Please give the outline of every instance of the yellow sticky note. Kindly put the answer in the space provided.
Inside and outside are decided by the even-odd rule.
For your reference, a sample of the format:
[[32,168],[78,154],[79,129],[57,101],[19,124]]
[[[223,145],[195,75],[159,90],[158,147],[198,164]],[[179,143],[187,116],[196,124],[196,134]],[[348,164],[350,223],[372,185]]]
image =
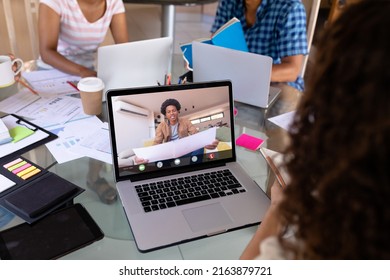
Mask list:
[[15,143],[33,134],[34,132],[34,131],[23,126],[17,126],[9,130],[9,132],[14,141],[11,142]]

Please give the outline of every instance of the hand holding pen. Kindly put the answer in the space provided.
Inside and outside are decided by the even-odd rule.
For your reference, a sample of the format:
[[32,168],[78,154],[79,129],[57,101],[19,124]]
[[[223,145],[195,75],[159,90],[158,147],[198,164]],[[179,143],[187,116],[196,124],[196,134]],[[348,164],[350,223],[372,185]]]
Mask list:
[[279,170],[274,163],[271,157],[266,154],[262,148],[259,149],[260,152],[267,162],[267,163],[275,175],[278,181],[282,188],[285,188],[286,186],[286,184]]

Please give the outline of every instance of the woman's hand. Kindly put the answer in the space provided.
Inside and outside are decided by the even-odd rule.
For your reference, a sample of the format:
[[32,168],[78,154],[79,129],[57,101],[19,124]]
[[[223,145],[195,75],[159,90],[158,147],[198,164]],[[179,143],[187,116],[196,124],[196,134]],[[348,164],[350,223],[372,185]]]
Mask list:
[[[15,62],[12,66],[12,69],[15,73],[18,69],[18,68]],[[18,81],[19,80],[21,76],[21,71],[19,74],[14,76],[15,81]],[[12,61],[13,59],[14,61],[15,57],[13,54],[8,54],[8,55]]]
[[282,201],[284,196],[283,193],[283,189],[276,179],[274,183],[271,187],[271,206],[275,206],[279,205],[281,201]]
[[82,78],[89,77],[95,77],[97,76],[97,72],[88,68],[83,67],[80,72],[80,75],[78,75]]

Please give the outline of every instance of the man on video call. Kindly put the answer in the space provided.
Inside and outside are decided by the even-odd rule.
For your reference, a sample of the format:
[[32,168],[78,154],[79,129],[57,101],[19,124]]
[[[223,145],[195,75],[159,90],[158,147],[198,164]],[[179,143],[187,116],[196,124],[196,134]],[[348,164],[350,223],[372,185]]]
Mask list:
[[[175,99],[167,99],[162,103],[160,111],[165,116],[165,120],[160,123],[156,129],[156,133],[155,138],[153,143],[154,145],[177,140],[194,134],[198,132],[197,128],[188,120],[183,118],[179,118],[180,110],[182,105]],[[216,140],[210,144],[205,146],[205,147],[192,152],[190,155],[199,155],[203,154],[204,148],[209,149],[215,149],[220,141]],[[143,163],[147,163],[149,160],[136,157],[135,162],[137,164]]]

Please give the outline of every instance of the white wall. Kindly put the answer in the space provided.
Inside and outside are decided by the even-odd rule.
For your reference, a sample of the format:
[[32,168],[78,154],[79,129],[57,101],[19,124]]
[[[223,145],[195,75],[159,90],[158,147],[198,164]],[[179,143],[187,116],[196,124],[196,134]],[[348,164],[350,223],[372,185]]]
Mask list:
[[154,120],[153,115],[151,111],[149,111],[149,116],[145,117],[140,115],[118,112],[114,114],[115,122],[115,130],[117,145],[117,151],[120,152],[131,147],[142,147],[144,140],[149,139],[154,136]]

